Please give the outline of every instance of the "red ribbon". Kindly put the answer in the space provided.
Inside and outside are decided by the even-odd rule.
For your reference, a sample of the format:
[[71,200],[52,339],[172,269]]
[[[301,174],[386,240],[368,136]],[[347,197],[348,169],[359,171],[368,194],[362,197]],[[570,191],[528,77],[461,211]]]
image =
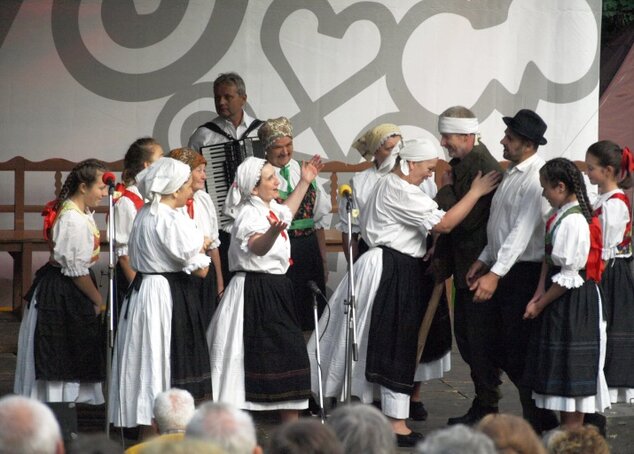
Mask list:
[[628,175],[634,173],[634,158],[629,148],[625,147],[622,153],[622,157],[620,165],[621,171],[621,179]]
[[193,198],[192,199],[188,199],[186,202],[187,212],[191,219],[194,219],[194,204],[193,206],[194,201]]
[[602,235],[602,229],[598,216],[593,216],[590,225],[590,235],[591,243],[586,266],[586,278],[596,282],[600,282],[605,265],[602,259],[602,250],[603,246]]
[[50,240],[49,233],[53,225],[58,213],[55,209],[55,205],[57,204],[57,199],[50,201],[46,204],[44,209],[41,214],[44,218],[43,225],[43,233],[44,239],[48,241]]
[[[269,215],[273,221],[278,222],[279,220],[279,219],[276,215],[271,209],[269,212]],[[284,229],[281,233],[281,235],[286,241],[288,238],[288,236],[285,230]]]

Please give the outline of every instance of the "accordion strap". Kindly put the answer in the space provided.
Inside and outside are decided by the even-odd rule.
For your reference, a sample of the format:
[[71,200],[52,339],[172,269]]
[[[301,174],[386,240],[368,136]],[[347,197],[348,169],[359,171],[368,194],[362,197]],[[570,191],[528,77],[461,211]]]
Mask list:
[[236,139],[230,135],[216,124],[217,123],[212,122],[208,122],[201,126],[208,129],[217,134],[221,135],[226,138],[230,141],[234,141],[241,140],[248,136],[251,132],[260,126],[264,122],[256,118],[247,128],[240,138]]

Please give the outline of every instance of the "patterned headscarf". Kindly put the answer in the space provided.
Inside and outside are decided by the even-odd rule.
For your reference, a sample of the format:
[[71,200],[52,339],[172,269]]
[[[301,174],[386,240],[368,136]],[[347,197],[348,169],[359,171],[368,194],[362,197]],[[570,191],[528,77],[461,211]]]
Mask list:
[[258,136],[264,147],[264,150],[267,150],[273,145],[278,138],[287,137],[293,138],[293,130],[290,121],[285,117],[280,117],[278,118],[266,120],[258,130]]
[[196,168],[202,164],[207,165],[207,161],[202,155],[201,153],[197,152],[193,149],[184,147],[185,148],[178,148],[170,151],[168,157],[175,159],[188,165],[192,171]]
[[372,161],[376,152],[385,142],[389,138],[395,136],[402,136],[401,130],[397,125],[391,124],[382,124],[373,128],[362,135],[353,143],[352,147],[359,151],[363,158],[368,161]]

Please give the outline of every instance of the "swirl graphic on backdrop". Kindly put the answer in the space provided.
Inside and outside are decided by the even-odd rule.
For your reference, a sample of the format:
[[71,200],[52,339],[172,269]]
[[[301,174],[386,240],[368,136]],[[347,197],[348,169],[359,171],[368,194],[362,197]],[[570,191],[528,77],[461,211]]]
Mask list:
[[[79,25],[80,1],[54,0],[52,11],[52,30],[54,43],[61,60],[71,75],[83,86],[92,92],[109,99],[130,102],[146,101],[170,95],[183,88],[191,85],[214,67],[231,46],[246,12],[248,0],[217,0],[214,4],[211,18],[196,43],[182,56],[164,68],[143,74],[133,74],[117,71],[99,62],[90,52],[82,40]],[[182,19],[189,2],[175,2],[163,0],[153,13],[146,15],[137,14],[132,0],[105,2],[102,6],[102,19],[105,29],[113,41],[122,46],[130,48],[142,48],[157,43],[173,32]],[[138,33],[138,27],[142,27],[145,33]]]
[[[388,90],[398,110],[372,119],[359,133],[371,125],[386,122],[404,125],[411,124],[414,118],[417,126],[435,132],[438,113],[432,112],[418,102],[408,87],[402,68],[405,47],[416,28],[436,14],[451,13],[465,17],[474,29],[479,30],[496,26],[506,21],[512,0],[498,0],[494,6],[490,1],[434,0],[416,3],[404,16],[398,25],[389,10],[381,4],[372,2],[355,3],[336,14],[327,0],[274,0],[264,17],[261,34],[261,42],[265,55],[285,83],[300,111],[291,118],[296,135],[311,128],[330,159],[345,160],[346,155],[323,118],[337,109],[381,77],[385,77]],[[349,27],[356,21],[364,20],[374,22],[381,34],[380,48],[376,57],[364,67],[335,87],[313,101],[308,94],[284,53],[281,46],[279,32],[283,24],[291,14],[300,10],[308,10],[316,16],[319,22],[319,33],[336,38],[341,38]],[[599,45],[598,39],[593,61],[584,75],[573,82],[559,83],[549,80],[532,60],[526,64],[517,92],[513,93],[497,80],[493,78],[471,107],[484,119],[494,111],[512,113],[521,108],[535,109],[539,101],[566,103],[582,99],[591,93],[598,83]],[[598,29],[599,11],[593,10]],[[482,14],[483,9],[492,14]]]

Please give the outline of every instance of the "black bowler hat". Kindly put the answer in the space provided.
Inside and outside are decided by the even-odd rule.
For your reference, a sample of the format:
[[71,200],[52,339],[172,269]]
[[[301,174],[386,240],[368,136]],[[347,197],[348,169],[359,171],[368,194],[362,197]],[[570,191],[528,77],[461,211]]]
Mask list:
[[543,136],[547,128],[547,125],[539,115],[533,111],[527,109],[519,110],[514,117],[503,117],[504,123],[514,132],[526,138],[539,145],[545,145],[547,141]]

